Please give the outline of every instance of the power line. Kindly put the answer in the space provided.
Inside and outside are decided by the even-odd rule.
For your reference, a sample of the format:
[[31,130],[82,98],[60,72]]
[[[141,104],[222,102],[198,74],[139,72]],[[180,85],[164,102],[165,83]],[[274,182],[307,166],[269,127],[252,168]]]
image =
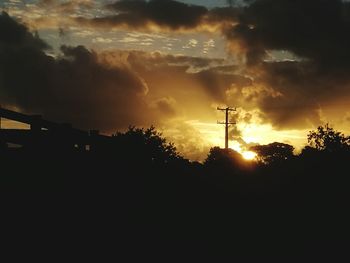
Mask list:
[[225,111],[225,122],[216,122],[219,124],[224,124],[225,126],[225,149],[228,149],[228,131],[229,125],[234,125],[237,123],[233,122],[229,122],[229,112],[236,111],[236,108],[229,108],[231,107],[221,108],[217,107],[217,110],[221,111]]

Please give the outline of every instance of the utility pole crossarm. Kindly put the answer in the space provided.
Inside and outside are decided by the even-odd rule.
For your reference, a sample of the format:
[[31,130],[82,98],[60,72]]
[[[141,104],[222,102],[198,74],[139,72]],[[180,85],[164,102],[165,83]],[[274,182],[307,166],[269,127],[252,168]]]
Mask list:
[[217,107],[217,110],[224,111],[236,111],[236,108],[229,108],[231,107],[223,108]]
[[[235,125],[238,123],[234,122],[229,122],[227,124],[231,125]],[[226,125],[226,122],[219,122],[218,120],[217,124],[221,124]]]

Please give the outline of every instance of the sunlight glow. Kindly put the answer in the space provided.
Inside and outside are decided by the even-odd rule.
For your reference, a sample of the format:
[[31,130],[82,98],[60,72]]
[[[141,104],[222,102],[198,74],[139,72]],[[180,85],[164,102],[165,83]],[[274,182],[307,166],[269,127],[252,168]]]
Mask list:
[[256,158],[257,154],[255,152],[249,151],[244,151],[242,154],[243,158],[246,160],[252,160]]
[[[239,132],[235,137],[231,137],[229,141],[229,147],[242,155],[243,159],[248,161],[257,159],[257,154],[250,151],[250,147],[256,145],[265,145],[277,141],[294,145],[297,151],[307,144],[306,137],[308,130],[275,130],[271,124],[247,123],[243,121],[237,124],[237,128]],[[202,145],[203,151],[201,159],[205,159],[207,152],[211,147],[218,146],[224,149],[225,135],[223,126],[215,124],[215,120],[201,121],[197,119],[194,119],[185,121],[186,125],[192,128],[194,132],[190,133],[200,135],[200,139],[197,140],[197,145]]]
[[237,151],[237,152],[242,154],[243,151],[242,146],[239,142],[235,141],[231,141],[230,144],[230,148],[236,151]]

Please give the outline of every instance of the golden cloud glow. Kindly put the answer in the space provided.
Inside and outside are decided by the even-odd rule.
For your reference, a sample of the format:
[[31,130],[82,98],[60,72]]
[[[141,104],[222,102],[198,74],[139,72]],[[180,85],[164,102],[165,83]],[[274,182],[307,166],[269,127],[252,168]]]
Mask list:
[[[195,160],[203,161],[206,157],[210,148],[215,146],[224,147],[224,128],[222,125],[218,125],[213,121],[188,120],[184,122],[186,126],[185,130],[183,126],[178,126],[175,128],[174,123],[179,122],[169,122],[165,124],[163,130],[168,139],[174,142],[180,152],[185,156]],[[277,141],[289,144],[295,146],[297,153],[307,144],[307,136],[308,130],[287,130],[281,131],[277,130],[270,124],[252,124],[240,122],[237,127],[241,134],[239,139],[233,134],[234,138],[230,138],[228,147],[240,153],[245,160],[253,160],[257,157],[256,153],[250,151],[249,147],[255,145],[260,144],[262,145],[272,143]],[[201,151],[195,154],[187,149],[201,149]]]

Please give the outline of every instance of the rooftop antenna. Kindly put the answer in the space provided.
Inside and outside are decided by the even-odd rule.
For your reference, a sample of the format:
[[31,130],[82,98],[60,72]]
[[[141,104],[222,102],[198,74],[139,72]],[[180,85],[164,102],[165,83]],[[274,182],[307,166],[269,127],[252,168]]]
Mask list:
[[233,122],[229,122],[229,112],[236,111],[236,108],[232,108],[228,107],[224,108],[217,107],[217,110],[220,111],[224,111],[225,113],[225,122],[216,122],[219,124],[224,124],[225,126],[225,149],[228,149],[228,131],[229,125],[234,125],[237,123]]

